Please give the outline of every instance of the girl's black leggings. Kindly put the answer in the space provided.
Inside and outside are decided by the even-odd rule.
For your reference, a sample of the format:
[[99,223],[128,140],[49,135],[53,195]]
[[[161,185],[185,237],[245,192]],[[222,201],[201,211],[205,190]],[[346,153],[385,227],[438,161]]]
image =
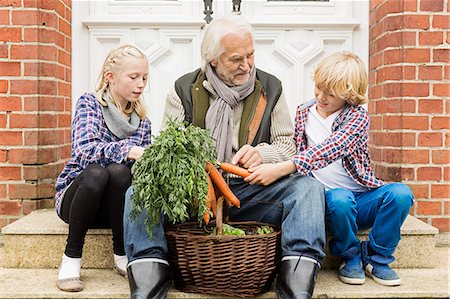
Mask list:
[[131,184],[131,171],[129,167],[123,164],[111,163],[105,167],[95,164],[89,165],[74,181],[67,190],[63,198],[61,209],[61,216],[62,220],[69,224],[69,230],[65,253],[68,257],[81,258],[86,234],[89,228],[112,228],[114,254],[124,255],[123,232],[123,220],[124,200],[125,192]]

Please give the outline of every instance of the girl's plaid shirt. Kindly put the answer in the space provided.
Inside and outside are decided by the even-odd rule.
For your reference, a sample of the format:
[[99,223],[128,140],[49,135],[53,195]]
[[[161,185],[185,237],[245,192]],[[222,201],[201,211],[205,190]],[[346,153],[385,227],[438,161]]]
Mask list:
[[352,178],[360,185],[367,188],[376,188],[384,185],[383,181],[376,178],[370,164],[371,163],[368,144],[369,140],[369,126],[370,120],[367,112],[362,106],[352,106],[346,105],[341,113],[337,116],[332,125],[332,134],[323,142],[317,145],[308,147],[305,131],[308,109],[316,103],[314,99],[302,105],[298,106],[295,119],[295,130],[294,134],[297,150],[297,154],[293,157],[293,161],[296,165],[298,172],[307,175],[311,175],[311,171],[323,168],[335,161],[342,159],[342,164],[348,175]]
[[57,212],[59,213],[61,204],[62,195],[71,182],[89,165],[95,163],[105,167],[111,163],[125,163],[128,152],[134,146],[140,146],[145,147],[151,143],[151,125],[148,118],[141,120],[137,130],[131,135],[124,139],[119,139],[108,129],[104,120],[101,105],[94,94],[84,94],[78,100],[72,125],[72,145],[71,158],[57,179],[56,184],[55,204]]

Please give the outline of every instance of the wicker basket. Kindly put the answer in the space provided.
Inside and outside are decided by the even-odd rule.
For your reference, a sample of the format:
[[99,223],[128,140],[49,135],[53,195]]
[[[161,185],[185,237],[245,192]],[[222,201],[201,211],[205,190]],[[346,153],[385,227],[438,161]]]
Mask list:
[[[206,229],[199,227],[197,223],[185,223],[168,227],[166,233],[169,254],[174,272],[175,285],[180,291],[241,297],[251,297],[266,292],[270,287],[274,277],[279,258],[280,232],[277,228],[272,226],[276,232],[262,235],[230,236],[221,235],[222,213],[218,211],[217,220],[215,224],[219,233],[217,236],[211,235],[208,231],[214,223],[213,221]],[[254,222],[237,222],[229,224],[247,231],[256,231],[257,227],[265,224]],[[217,206],[222,206],[220,201]]]

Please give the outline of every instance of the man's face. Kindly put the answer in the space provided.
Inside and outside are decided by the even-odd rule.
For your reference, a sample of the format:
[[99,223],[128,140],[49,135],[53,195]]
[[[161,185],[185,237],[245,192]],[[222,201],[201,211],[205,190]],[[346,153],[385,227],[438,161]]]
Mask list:
[[249,34],[243,36],[235,34],[227,34],[222,38],[221,43],[224,49],[224,51],[218,59],[211,61],[211,64],[215,69],[218,76],[223,82],[229,86],[241,85],[245,83],[249,80],[251,70],[254,64],[254,54],[253,41],[251,35]]

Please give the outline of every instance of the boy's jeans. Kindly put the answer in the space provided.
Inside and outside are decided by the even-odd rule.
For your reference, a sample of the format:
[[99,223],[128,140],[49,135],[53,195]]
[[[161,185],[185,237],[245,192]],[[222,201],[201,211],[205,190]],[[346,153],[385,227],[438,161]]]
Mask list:
[[[313,178],[296,174],[284,178],[268,186],[250,185],[239,179],[231,179],[229,183],[231,189],[241,201],[241,209],[233,208],[228,210],[231,221],[259,221],[282,226],[282,237],[281,244],[283,256],[295,255],[296,256],[305,255],[320,261],[324,258],[325,254],[323,249],[325,244],[325,206],[323,185]],[[124,230],[125,250],[129,261],[145,258],[161,258],[167,260],[167,245],[162,222],[161,221],[153,231],[153,239],[149,238],[145,229],[144,219],[146,212],[142,213],[137,219],[132,220],[128,217],[132,207],[130,198],[132,191],[131,186],[125,195]],[[165,217],[161,217],[164,223],[167,223]]]
[[358,229],[363,229],[372,228],[369,234],[370,246],[379,254],[386,257],[390,257],[394,252],[399,242],[401,236],[400,229],[413,203],[413,195],[409,187],[401,183],[392,183],[361,193],[353,192],[349,190],[340,188],[333,189],[326,191],[326,209],[327,229],[332,234],[332,238],[330,242],[330,250],[333,255],[337,255],[346,260],[351,258],[359,253],[359,246],[360,242],[356,236]]

